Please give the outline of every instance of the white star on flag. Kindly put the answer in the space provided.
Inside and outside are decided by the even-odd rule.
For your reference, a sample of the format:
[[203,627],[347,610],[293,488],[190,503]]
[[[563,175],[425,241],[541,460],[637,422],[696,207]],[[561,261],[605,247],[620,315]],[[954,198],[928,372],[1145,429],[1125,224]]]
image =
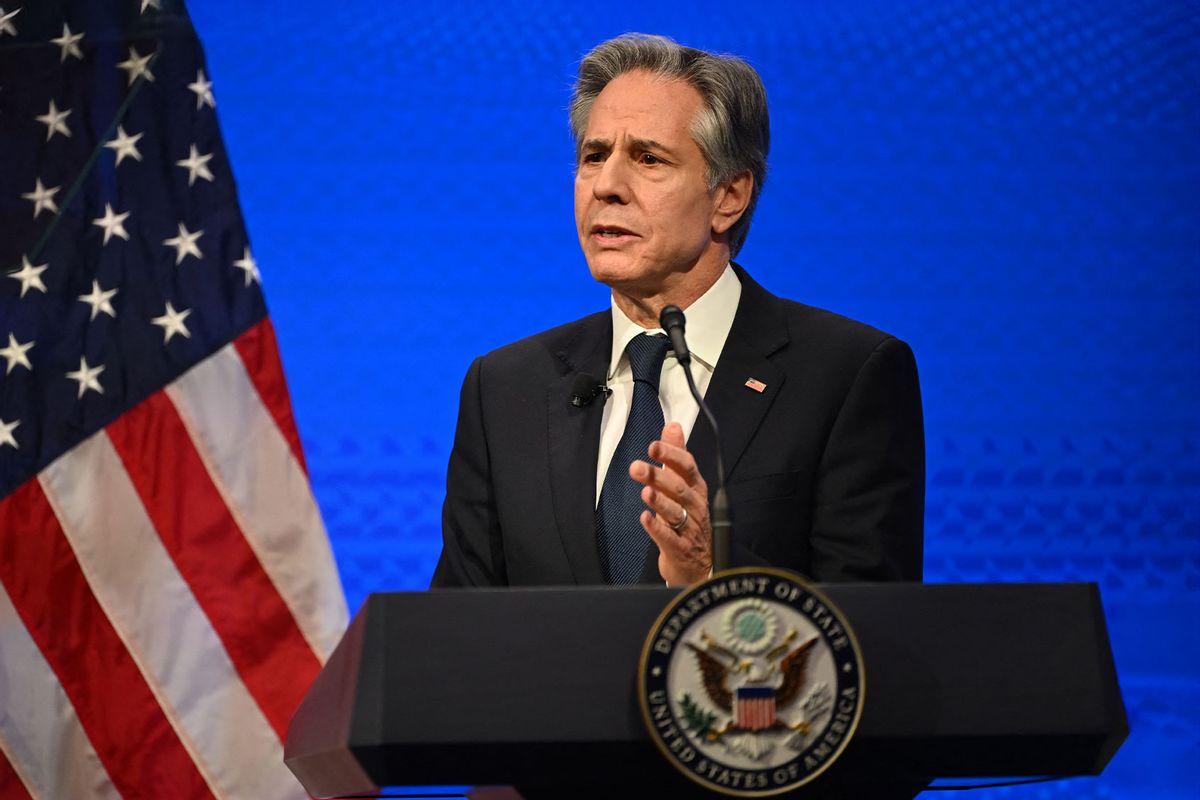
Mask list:
[[167,300],[164,315],[151,319],[152,323],[163,328],[164,334],[164,344],[170,341],[173,335],[180,334],[186,338],[190,338],[190,333],[183,322],[192,311],[185,309],[175,310],[170,301]]
[[87,390],[93,390],[103,395],[103,389],[98,380],[99,375],[106,368],[102,365],[89,368],[85,357],[81,355],[80,360],[80,368],[76,371],[68,372],[66,376],[70,379],[77,381],[79,385],[77,399],[81,399]]
[[104,146],[116,152],[116,165],[120,164],[125,157],[129,156],[138,161],[142,160],[141,154],[137,148],[137,142],[143,137],[143,133],[129,135],[124,132],[123,126],[119,125],[116,138],[108,142]]
[[130,212],[115,214],[110,204],[106,203],[105,216],[93,220],[93,224],[105,229],[103,244],[107,244],[110,238],[114,235],[128,241],[130,237],[124,227],[123,222],[129,217]]
[[189,171],[189,186],[193,185],[194,181],[198,176],[211,182],[215,178],[207,166],[207,162],[212,159],[213,154],[200,154],[193,143],[190,147],[189,157],[175,162],[179,166],[185,168]]
[[233,262],[233,266],[243,270],[245,274],[245,286],[249,286],[252,281],[256,282],[261,284],[261,276],[256,262],[252,256],[248,247],[244,247],[244,258]]
[[77,58],[82,59],[82,53],[77,43],[84,37],[83,32],[72,34],[67,24],[63,23],[63,36],[49,40],[61,48],[60,58],[60,62],[65,62],[68,56],[72,56]]
[[48,112],[44,115],[37,116],[36,120],[43,123],[47,126],[47,135],[46,140],[49,141],[55,133],[60,133],[67,137],[71,137],[71,133],[65,122],[66,117],[73,112],[69,109],[60,111],[56,108],[56,104],[51,99]]
[[17,36],[17,30],[11,21],[22,10],[20,7],[11,12],[6,13],[1,5],[0,7],[0,34],[7,33],[14,36]]
[[27,256],[23,256],[23,268],[15,272],[9,273],[9,277],[18,280],[22,283],[20,297],[24,297],[29,288],[34,288],[44,293],[47,289],[40,276],[48,267],[48,263],[38,266],[33,266],[29,261]]
[[10,446],[15,449],[19,449],[18,445],[12,433],[13,430],[20,424],[20,420],[14,420],[11,422],[7,422],[2,418],[0,418],[0,447],[6,446]]
[[197,73],[197,77],[195,82],[188,84],[187,88],[197,95],[196,108],[198,111],[205,105],[215,109],[215,101],[212,89],[212,83],[207,78],[202,68]]
[[94,321],[98,313],[103,312],[114,318],[116,314],[111,304],[111,298],[118,293],[118,289],[101,290],[97,280],[93,280],[92,291],[88,294],[78,296],[79,300],[91,306],[90,321]]
[[117,67],[128,72],[128,85],[132,85],[140,76],[144,76],[147,81],[153,81],[154,77],[148,67],[148,63],[153,57],[153,53],[146,56],[141,56],[134,47],[129,47],[129,56],[127,60],[118,64]]
[[164,240],[163,244],[176,248],[176,265],[180,264],[186,255],[193,255],[198,259],[202,259],[202,253],[195,242],[203,235],[204,231],[189,232],[181,221],[178,225],[178,236]]
[[9,342],[8,346],[0,349],[0,357],[6,358],[7,364],[6,375],[11,373],[18,364],[24,367],[28,370],[32,370],[32,366],[26,354],[34,345],[34,340],[21,344],[10,331],[8,335]]
[[59,191],[61,187],[44,187],[39,178],[36,178],[35,187],[32,192],[21,194],[22,198],[32,201],[34,204],[34,218],[36,219],[43,210],[48,210],[52,212],[57,212],[58,208],[53,198],[55,194]]

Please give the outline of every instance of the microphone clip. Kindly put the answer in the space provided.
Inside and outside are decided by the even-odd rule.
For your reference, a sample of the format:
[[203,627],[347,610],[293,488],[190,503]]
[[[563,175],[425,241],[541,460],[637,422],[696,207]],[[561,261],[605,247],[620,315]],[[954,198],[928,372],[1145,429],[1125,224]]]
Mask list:
[[598,397],[602,396],[606,398],[612,394],[612,390],[589,374],[581,373],[576,376],[570,397],[570,404],[576,408],[583,408],[589,405]]

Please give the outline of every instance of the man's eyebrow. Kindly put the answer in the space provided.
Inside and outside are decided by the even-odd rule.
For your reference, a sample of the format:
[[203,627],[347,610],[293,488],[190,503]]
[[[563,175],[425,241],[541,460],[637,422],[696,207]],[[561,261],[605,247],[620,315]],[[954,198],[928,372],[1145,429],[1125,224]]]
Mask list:
[[[673,149],[655,139],[635,137],[627,140],[628,147],[633,151],[655,150],[669,154],[674,154]],[[599,150],[610,150],[614,148],[610,139],[593,138],[584,141],[580,148],[581,152],[591,152]]]
[[630,139],[630,145],[632,149],[636,151],[655,150],[671,154],[673,149],[655,140],[646,138],[636,138]]

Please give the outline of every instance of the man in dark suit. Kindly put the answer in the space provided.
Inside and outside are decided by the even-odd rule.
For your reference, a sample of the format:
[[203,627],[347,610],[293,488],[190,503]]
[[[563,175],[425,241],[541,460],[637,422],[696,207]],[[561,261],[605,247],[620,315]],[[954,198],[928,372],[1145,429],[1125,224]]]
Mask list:
[[612,288],[612,308],[502,348],[473,362],[464,384],[443,515],[444,546],[433,586],[664,582],[680,585],[702,580],[713,570],[708,488],[716,483],[713,434],[688,394],[680,367],[656,332],[660,309],[671,303],[687,310],[698,384],[719,423],[734,524],[734,563],[787,567],[816,580],[920,580],[925,475],[923,429],[915,362],[906,344],[858,322],[770,295],[730,260],[742,245],[765,175],[769,133],[765,92],[756,71],[739,59],[681,47],[664,38],[630,35],[598,45],[582,62],[570,113],[578,154],[575,203],[580,242],[594,278]]

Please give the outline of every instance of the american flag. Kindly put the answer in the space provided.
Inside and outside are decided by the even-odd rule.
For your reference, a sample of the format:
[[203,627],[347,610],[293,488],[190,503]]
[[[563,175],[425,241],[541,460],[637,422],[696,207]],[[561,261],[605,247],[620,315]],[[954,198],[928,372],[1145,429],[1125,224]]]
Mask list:
[[0,798],[304,798],[306,794],[282,763],[282,742],[290,716],[344,629],[347,615],[333,558],[311,490],[275,343],[215,115],[215,101],[202,52],[181,3],[170,0],[0,1]]
[[737,688],[735,703],[735,723],[738,728],[750,730],[761,730],[769,728],[775,725],[776,697],[774,688],[759,686],[749,686]]

